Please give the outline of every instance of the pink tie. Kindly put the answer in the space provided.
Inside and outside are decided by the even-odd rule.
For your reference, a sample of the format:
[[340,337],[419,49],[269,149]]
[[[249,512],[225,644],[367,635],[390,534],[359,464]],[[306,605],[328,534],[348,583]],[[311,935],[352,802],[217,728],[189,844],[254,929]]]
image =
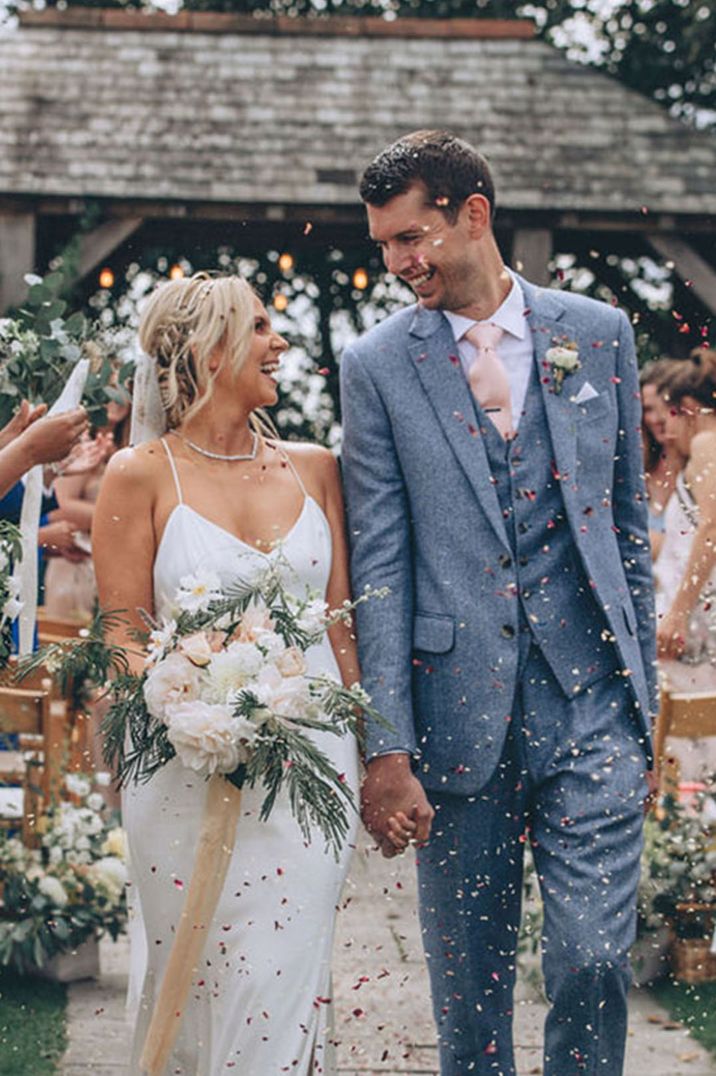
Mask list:
[[469,369],[468,378],[471,390],[475,398],[505,440],[512,434],[511,396],[509,379],[503,364],[497,352],[497,348],[504,332],[502,328],[492,323],[475,324],[463,335],[476,348],[476,355]]

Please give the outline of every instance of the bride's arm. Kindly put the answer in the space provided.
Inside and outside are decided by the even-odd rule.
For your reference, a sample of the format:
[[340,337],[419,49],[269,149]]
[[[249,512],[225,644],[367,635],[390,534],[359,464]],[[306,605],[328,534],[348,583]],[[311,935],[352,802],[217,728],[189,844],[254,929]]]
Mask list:
[[143,657],[138,644],[131,636],[131,629],[147,630],[138,610],[153,611],[153,593],[152,574],[155,551],[155,538],[153,520],[153,460],[142,449],[125,449],[116,453],[110,461],[103,479],[93,518],[92,546],[100,609],[105,612],[118,612],[123,621],[109,633],[109,642],[128,647],[131,670],[138,673],[143,670]]
[[[331,610],[340,608],[346,600],[351,601],[348,554],[341,480],[337,460],[328,450],[318,449],[315,454],[315,464],[320,471],[320,486],[323,492],[323,506],[330,526],[332,538],[332,565],[326,595],[326,600]],[[340,621],[329,630],[329,637],[344,686],[350,686],[359,681],[360,675],[353,619],[351,616],[350,623]]]

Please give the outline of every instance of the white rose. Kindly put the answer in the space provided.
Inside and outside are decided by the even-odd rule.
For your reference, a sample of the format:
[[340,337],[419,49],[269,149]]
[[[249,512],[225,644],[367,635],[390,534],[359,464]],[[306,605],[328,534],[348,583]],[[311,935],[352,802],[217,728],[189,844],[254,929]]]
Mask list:
[[265,659],[255,644],[246,642],[234,642],[226,649],[213,654],[207,670],[209,681],[209,696],[214,702],[224,703],[231,694],[240,690],[253,678],[257,676],[264,663]]
[[168,740],[173,744],[182,764],[198,773],[207,776],[216,772],[229,773],[236,769],[242,757],[238,736],[241,725],[227,706],[198,701],[178,703],[167,707]]
[[545,359],[554,367],[562,370],[569,374],[579,368],[580,364],[577,349],[561,346],[556,346],[547,350],[545,354]]
[[102,810],[104,806],[104,799],[101,794],[94,792],[89,795],[87,799],[87,805],[92,811],[98,812]]
[[56,866],[63,860],[63,850],[58,846],[52,846],[49,850],[49,861],[51,865]]
[[200,688],[200,670],[180,654],[172,652],[149,671],[143,690],[145,701],[149,712],[160,720],[166,720],[165,713],[168,706],[183,701],[191,700],[198,697]]
[[284,640],[280,635],[272,631],[258,631],[256,640],[257,646],[260,647],[267,660],[271,661],[275,661],[281,653],[285,652],[286,646]]
[[275,662],[276,666],[283,677],[301,676],[305,674],[306,670],[304,655],[295,645],[284,650],[277,658]]
[[189,636],[182,638],[178,647],[179,652],[185,657],[194,665],[201,668],[208,665],[212,657],[212,650],[208,639],[205,633],[201,632],[197,632]]
[[39,890],[52,902],[55,907],[62,908],[68,903],[68,895],[64,887],[58,879],[49,875],[47,875],[40,879],[38,886]]

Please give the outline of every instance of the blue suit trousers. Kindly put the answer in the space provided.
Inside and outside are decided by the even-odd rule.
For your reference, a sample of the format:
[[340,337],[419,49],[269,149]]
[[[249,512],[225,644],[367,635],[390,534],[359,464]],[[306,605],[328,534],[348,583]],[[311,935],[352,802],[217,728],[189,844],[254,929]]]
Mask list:
[[525,654],[504,751],[490,781],[473,797],[430,793],[436,812],[430,842],[417,856],[421,922],[430,976],[443,1075],[514,1076],[515,1066],[512,1036],[513,991],[520,917],[524,846],[531,844],[543,901],[542,960],[550,1009],[545,1028],[544,1076],[618,1076],[622,1073],[626,1033],[626,997],[630,982],[628,951],[635,937],[637,888],[642,840],[643,802],[646,793],[644,749],[626,677],[612,672],[572,699],[565,697],[539,650],[531,645]]

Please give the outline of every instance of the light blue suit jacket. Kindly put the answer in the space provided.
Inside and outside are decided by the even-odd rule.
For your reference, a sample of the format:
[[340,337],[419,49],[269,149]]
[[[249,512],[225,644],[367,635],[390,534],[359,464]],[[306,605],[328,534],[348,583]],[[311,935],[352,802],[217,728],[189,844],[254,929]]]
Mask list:
[[[469,417],[475,413],[449,324],[442,313],[413,306],[388,317],[347,349],[340,364],[344,431],[343,464],[350,537],[352,583],[356,597],[367,587],[390,587],[390,597],[366,601],[358,609],[358,637],[363,683],[394,730],[368,725],[367,756],[402,749],[421,757],[421,776],[426,786],[472,795],[488,779],[498,760],[517,677],[517,642],[500,629],[514,613],[514,594],[499,584],[511,550],[483,444]],[[632,331],[624,312],[584,297],[535,287],[522,279],[551,440],[571,532],[584,568],[613,636],[649,756],[649,714],[656,711],[655,624],[640,434],[640,401]],[[580,366],[556,393],[545,351],[566,341],[577,344]],[[599,394],[580,406],[574,400],[586,382]],[[455,690],[456,676],[468,677],[471,689],[460,696]]]

